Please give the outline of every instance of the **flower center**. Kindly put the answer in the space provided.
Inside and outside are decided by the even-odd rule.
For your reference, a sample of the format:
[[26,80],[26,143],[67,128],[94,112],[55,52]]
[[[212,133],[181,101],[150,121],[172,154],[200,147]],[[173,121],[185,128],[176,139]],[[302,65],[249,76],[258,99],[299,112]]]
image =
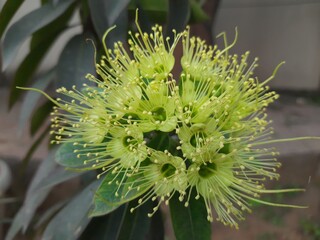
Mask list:
[[220,148],[218,152],[221,153],[225,154],[229,154],[230,152],[230,144],[228,143],[224,143],[224,145],[221,149]]
[[194,147],[198,147],[200,144],[207,136],[204,132],[198,132],[194,134],[193,134],[190,139],[190,144]]
[[165,177],[169,177],[173,175],[175,173],[176,169],[172,164],[168,163],[167,163],[163,165],[162,164],[161,171],[160,169],[162,175]]
[[126,147],[132,146],[136,144],[137,144],[137,140],[131,136],[127,136],[123,138],[123,145]]
[[166,110],[162,107],[158,107],[156,108],[152,111],[152,115],[155,120],[158,121],[165,121],[166,119]]
[[214,175],[216,170],[217,170],[217,167],[215,163],[211,162],[207,163],[203,163],[200,167],[199,172],[198,170],[199,175],[203,178],[208,178]]

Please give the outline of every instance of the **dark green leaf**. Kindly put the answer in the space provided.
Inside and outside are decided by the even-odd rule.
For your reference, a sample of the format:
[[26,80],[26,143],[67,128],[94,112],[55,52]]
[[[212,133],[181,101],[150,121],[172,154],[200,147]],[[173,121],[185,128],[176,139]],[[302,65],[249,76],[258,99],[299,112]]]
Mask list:
[[90,221],[91,220],[88,215],[89,210],[92,206],[92,200],[94,193],[99,185],[101,181],[94,181],[81,192],[72,199],[49,223],[44,232],[42,239],[45,240],[56,240],[67,239],[69,240],[78,239],[81,234]]
[[16,234],[22,229],[25,231],[29,224],[35,212],[38,207],[44,200],[47,196],[50,190],[49,188],[43,189],[38,191],[36,187],[40,182],[44,180],[49,173],[54,169],[56,165],[53,159],[53,152],[51,152],[47,158],[43,161],[41,163],[27,191],[26,197],[24,202],[22,206],[19,210],[17,214],[16,214],[8,232],[5,239],[9,240],[13,239]]
[[144,11],[149,11],[154,12],[158,11],[167,12],[168,8],[168,0],[141,0],[137,1],[131,1],[129,5],[129,9],[135,11],[138,6],[142,6],[140,7],[143,8]]
[[56,155],[55,159],[57,163],[65,167],[72,168],[81,168],[85,167],[84,162],[87,158],[82,155],[81,156],[77,156],[77,152],[76,154],[74,151],[79,149],[79,147],[78,146],[74,146],[73,144],[69,142],[70,143],[65,143],[61,145],[56,153]]
[[166,23],[166,19],[168,11],[168,0],[140,0],[136,1],[131,1],[128,7],[129,10],[134,19],[136,12],[137,7],[139,10],[139,17],[140,23],[141,25],[145,25],[145,19],[148,18],[153,22],[155,23],[155,22],[159,24],[164,23]]
[[54,6],[50,3],[44,5],[28,14],[23,17],[9,28],[4,39],[3,44],[3,51],[2,55],[3,59],[3,64],[2,68],[6,69],[13,59],[17,53],[20,46],[27,38],[29,36],[44,26],[51,22],[67,10],[70,5],[75,1],[73,0],[66,0]]
[[[124,205],[123,205],[116,210],[110,214],[103,217],[97,218],[102,220],[104,224],[103,226],[96,224],[95,225],[97,231],[95,236],[92,238],[95,240],[142,240],[146,239],[147,234],[149,230],[151,218],[148,217],[148,213],[152,212],[152,208],[154,205],[152,201],[147,202],[138,208],[132,213],[130,211],[131,207],[135,207],[138,205],[137,201],[133,201],[129,203]],[[88,231],[86,236],[90,236]],[[82,238],[87,240],[88,238]]]
[[[124,172],[120,172],[122,173],[116,174],[108,173],[103,180],[103,181],[97,191],[94,201],[101,201],[112,205],[113,204],[118,205],[129,201],[136,198],[141,195],[145,193],[151,186],[145,183],[147,182],[140,180],[144,178],[143,173],[138,173],[133,176],[129,177],[124,177]],[[120,187],[116,182],[122,182]],[[139,190],[136,189],[139,185]],[[133,188],[130,190],[129,192],[129,188]]]
[[174,230],[175,234],[177,240],[182,240],[186,239],[191,240],[201,239],[202,240],[211,239],[211,225],[209,221],[207,221],[207,212],[203,198],[196,200],[193,192],[190,198],[189,204],[188,208],[184,206],[184,203],[179,201],[179,195],[175,194],[169,203],[170,207],[171,217]]
[[114,224],[109,222],[109,216],[111,215],[103,215],[105,216],[91,218],[92,219],[87,227],[80,237],[79,240],[103,240],[108,239],[103,236],[105,236],[105,232],[107,228],[108,224]]
[[91,18],[95,29],[100,39],[102,39],[105,32],[112,26],[116,25],[117,27],[110,32],[107,37],[106,42],[107,46],[113,46],[113,43],[117,41],[124,41],[126,40],[128,24],[128,18],[127,7],[129,3],[129,0],[110,1],[98,0],[94,0],[92,1],[88,1]]
[[24,1],[25,0],[17,0],[11,1],[13,0],[7,0],[2,8],[0,15],[0,20],[1,18],[0,25],[0,37],[1,39],[2,35],[8,24],[16,12]]
[[164,227],[164,223],[161,212],[159,209],[152,217],[149,231],[147,239],[150,240],[161,240],[165,239]]
[[48,100],[38,108],[34,113],[31,119],[31,126],[30,131],[31,129],[31,135],[34,135],[42,125],[44,123],[45,123],[47,118],[49,114],[52,110],[52,107],[55,105],[49,100]]
[[[41,97],[42,95],[37,92],[33,91],[28,91],[22,104],[19,117],[19,129],[21,133],[26,123],[28,122],[31,115],[38,101]],[[52,69],[36,79],[35,84],[33,84],[32,88],[35,88],[44,91],[52,80],[53,79],[55,78],[55,69]]]
[[178,32],[183,31],[187,24],[190,16],[190,5],[189,0],[169,0],[169,8],[168,19],[167,34],[171,39],[172,42],[174,34],[173,36],[172,30],[174,29]]
[[64,13],[52,22],[35,32],[32,36],[30,47],[30,51],[18,68],[14,77],[11,87],[9,99],[9,109],[15,104],[19,97],[21,92],[15,86],[23,87],[27,86],[32,77],[44,56],[55,41],[61,32],[65,29],[68,22],[73,12],[75,4],[72,4]]
[[[122,202],[118,196],[117,198],[115,194],[117,191],[119,186],[113,181],[114,182],[109,184],[115,177],[116,176],[110,173],[107,173],[97,191],[94,197],[94,208],[92,212],[89,214],[92,216],[101,216],[107,214],[117,208],[122,204]],[[120,181],[124,174],[120,173],[117,177]]]
[[[88,83],[85,77],[88,73],[95,74],[95,68],[94,49],[91,42],[87,41],[83,35],[76,35],[69,41],[63,50],[59,58],[57,69],[57,80],[56,82],[57,88],[62,87],[62,86],[68,89],[71,89],[73,85],[80,86],[84,83]],[[88,38],[92,38],[92,36]]]
[[190,2],[191,8],[191,12],[190,21],[193,22],[197,23],[205,21],[210,19],[209,17],[203,9],[201,5],[198,1],[194,0],[191,0]]
[[109,219],[109,224],[108,224],[104,235],[102,239],[109,240],[118,240],[119,235],[121,227],[125,218],[126,212],[128,208],[128,205],[126,204],[118,208],[117,210],[110,214]]
[[123,221],[119,235],[117,239],[122,240],[142,240],[146,239],[146,236],[149,230],[151,218],[147,216],[149,212],[150,214],[153,210],[152,209],[154,205],[152,201],[150,200],[149,200],[141,206],[136,209],[132,214],[130,211],[130,209],[137,206],[139,202],[135,201],[131,201],[128,205],[127,211]]
[[95,196],[94,199],[94,208],[92,212],[90,212],[90,216],[93,217],[102,216],[107,214],[113,211],[118,208],[121,204],[117,205],[118,204],[111,203],[104,201],[102,197],[99,197]]

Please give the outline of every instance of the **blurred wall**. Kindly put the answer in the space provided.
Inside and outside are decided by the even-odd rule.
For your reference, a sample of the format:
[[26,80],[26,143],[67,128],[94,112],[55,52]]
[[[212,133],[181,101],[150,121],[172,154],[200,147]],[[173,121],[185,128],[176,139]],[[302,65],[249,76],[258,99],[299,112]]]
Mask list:
[[[320,88],[320,0],[221,0],[216,19],[214,29],[215,34],[226,30],[229,42],[233,41],[235,27],[238,27],[239,36],[237,44],[233,51],[240,54],[248,50],[250,50],[253,57],[258,56],[260,65],[256,72],[260,79],[265,79],[270,75],[277,64],[282,61],[286,61],[286,63],[279,71],[275,80],[270,84],[275,88],[281,89],[304,90],[318,91]],[[71,36],[81,31],[81,28],[77,26],[79,22],[79,17],[75,15],[71,23],[74,27],[70,28],[70,31],[59,38],[47,56],[40,68],[47,68],[56,63],[63,46]],[[39,0],[26,0],[19,10],[15,17],[13,22],[18,19],[26,13],[38,7],[40,2]],[[16,67],[22,58],[17,57],[7,73],[9,75]],[[28,43],[25,43],[19,53],[20,56],[25,55],[28,51]],[[0,7],[2,7],[4,0],[0,0]]]
[[230,43],[233,39],[236,25],[237,26],[239,35],[237,44],[233,51],[240,54],[250,49],[252,57],[259,57],[259,66],[256,72],[261,80],[266,78],[270,75],[277,64],[282,61],[287,62],[280,69],[275,80],[269,84],[276,89],[304,90],[319,91],[320,81],[320,0],[221,0],[215,24],[214,33],[226,31]]

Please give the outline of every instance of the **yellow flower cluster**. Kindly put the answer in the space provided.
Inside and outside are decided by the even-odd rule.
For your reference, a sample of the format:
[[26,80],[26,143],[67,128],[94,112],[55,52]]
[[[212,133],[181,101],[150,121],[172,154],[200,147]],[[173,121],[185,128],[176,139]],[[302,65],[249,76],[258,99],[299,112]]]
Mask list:
[[[269,79],[259,82],[253,75],[257,59],[253,63],[248,65],[248,51],[241,56],[229,55],[228,50],[234,45],[236,40],[222,50],[206,45],[202,39],[190,36],[189,28],[180,33],[174,32],[173,44],[163,35],[161,26],[154,26],[150,34],[144,33],[137,23],[137,33],[129,32],[129,41],[125,47],[122,42],[116,42],[113,49],[105,49],[105,55],[96,66],[98,78],[90,74],[86,77],[96,85],[84,85],[82,90],[59,88],[57,92],[68,97],[55,100],[56,106],[52,114],[52,134],[56,137],[52,142],[73,144],[75,156],[79,159],[82,170],[98,170],[98,179],[112,173],[113,179],[122,191],[114,192],[120,203],[132,191],[138,192],[139,205],[150,199],[168,204],[172,196],[177,193],[182,204],[188,206],[192,191],[196,191],[196,198],[204,200],[207,210],[209,222],[215,218],[227,225],[238,227],[237,220],[243,220],[243,211],[250,211],[249,201],[258,201],[261,193],[278,192],[282,190],[266,190],[263,183],[267,179],[276,179],[280,176],[276,171],[280,165],[275,157],[278,153],[272,148],[259,147],[269,141],[272,131],[264,109],[279,96],[269,89],[266,85],[275,75],[277,68]],[[175,59],[174,51],[178,44],[182,44],[183,52],[181,59]],[[173,75],[172,70],[175,65],[181,65],[181,74]]]

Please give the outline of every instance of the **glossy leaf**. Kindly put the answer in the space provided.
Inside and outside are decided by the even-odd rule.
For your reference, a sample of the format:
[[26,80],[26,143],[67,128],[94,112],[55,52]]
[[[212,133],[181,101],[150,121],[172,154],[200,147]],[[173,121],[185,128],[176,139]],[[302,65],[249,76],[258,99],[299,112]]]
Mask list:
[[187,24],[190,16],[190,5],[189,0],[169,0],[168,24],[167,29],[167,36],[171,36],[171,41],[173,41],[173,35],[172,30],[174,29],[178,32],[183,31]]
[[[92,216],[101,216],[106,214],[110,212],[120,206],[122,203],[119,198],[115,194],[118,189],[119,186],[113,181],[114,182],[109,184],[110,180],[111,182],[115,177],[112,173],[107,173],[102,181],[101,185],[98,188],[96,193],[94,197],[94,206],[93,211],[89,214]],[[123,178],[124,173],[120,173],[117,177],[117,179],[119,179]]]
[[3,53],[2,51],[3,64],[2,68],[6,69],[16,55],[22,43],[33,33],[51,22],[67,10],[70,5],[75,1],[73,0],[65,0],[55,6],[51,3],[46,4],[26,15],[19,20],[10,27],[7,32],[3,42]]
[[101,40],[106,31],[112,26],[117,25],[117,28],[110,32],[107,38],[108,45],[112,47],[113,42],[120,40],[125,40],[126,33],[128,20],[127,19],[127,7],[130,1],[130,0],[107,1],[101,0],[93,0],[88,2],[90,11],[93,24],[95,29],[98,35]]
[[93,37],[91,36],[86,37],[82,35],[77,35],[71,38],[63,50],[59,58],[57,68],[57,76],[56,87],[58,88],[63,86],[68,89],[72,89],[73,84],[81,88],[83,83],[88,83],[88,80],[85,79],[85,77],[88,73],[95,74],[94,49],[91,42],[85,40],[88,38],[93,39]]
[[180,202],[178,194],[175,194],[173,198],[169,201],[171,217],[175,235],[177,240],[185,240],[183,239],[195,240],[199,239],[204,240],[211,240],[211,225],[209,221],[207,221],[207,211],[204,202],[203,198],[196,200],[195,198],[195,194],[191,195],[188,207],[185,207],[183,202]]
[[122,205],[120,204],[111,203],[104,201],[102,197],[99,197],[95,196],[94,199],[94,208],[92,212],[90,212],[90,216],[93,217],[102,216],[107,214],[113,211]]
[[[141,181],[142,176],[136,174],[131,177],[125,177],[123,172],[117,174],[107,173],[98,189],[93,202],[100,201],[113,205],[114,204],[118,205],[127,202],[136,198],[146,192],[150,187],[150,186],[143,181]],[[122,182],[121,187],[115,182]],[[139,191],[135,189],[140,185]],[[130,190],[129,192],[129,188],[133,188]]]
[[85,167],[84,162],[87,158],[87,157],[78,156],[76,155],[78,154],[73,151],[80,148],[78,146],[74,146],[73,144],[69,142],[70,143],[65,143],[61,145],[58,149],[56,153],[55,159],[57,163],[65,167],[72,168],[81,168]]
[[7,0],[3,6],[1,11],[0,14],[0,20],[1,18],[0,25],[0,37],[1,39],[2,35],[10,21],[16,12],[24,1],[25,0],[17,0],[13,1]]
[[78,239],[81,234],[90,221],[91,220],[88,215],[89,210],[92,206],[92,200],[94,193],[99,185],[101,181],[94,181],[81,192],[77,195],[51,220],[46,228],[42,237],[43,240],[57,240],[66,239],[71,240]]
[[[33,111],[42,95],[40,93],[33,91],[27,91],[23,102],[21,108],[19,118],[19,129],[20,133],[21,133],[25,125],[29,120],[31,116]],[[37,78],[35,82],[31,87],[34,88],[44,91],[52,80],[55,78],[55,69],[52,69],[44,74],[38,78]]]
[[40,29],[33,34],[30,45],[30,51],[28,54],[19,66],[16,72],[11,86],[9,100],[9,109],[13,106],[19,98],[22,92],[15,87],[24,87],[28,85],[34,74],[39,65],[49,49],[58,37],[61,32],[65,29],[70,18],[74,10],[75,4],[72,4],[63,14],[49,24]]

